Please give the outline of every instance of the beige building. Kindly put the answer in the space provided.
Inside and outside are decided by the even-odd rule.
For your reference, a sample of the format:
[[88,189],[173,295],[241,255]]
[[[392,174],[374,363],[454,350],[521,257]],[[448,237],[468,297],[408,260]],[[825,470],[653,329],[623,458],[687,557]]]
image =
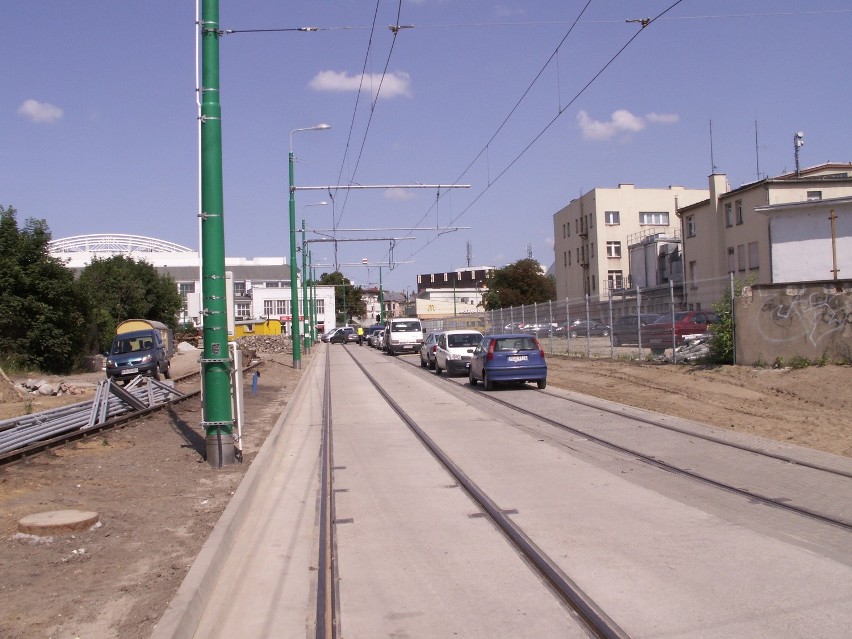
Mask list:
[[[815,202],[852,195],[852,164],[829,163],[772,178],[768,178],[731,190],[724,175],[714,174],[709,177],[709,198],[691,205],[680,205],[677,215],[680,220],[684,254],[687,306],[691,309],[707,309],[724,295],[731,272],[739,282],[754,284],[768,284],[773,282],[769,217],[764,213],[766,207],[801,202]],[[823,236],[828,233],[830,222],[814,216],[811,223],[824,222]],[[801,229],[802,239],[806,239],[805,229]]]
[[618,188],[594,188],[553,215],[556,288],[558,299],[574,299],[586,296],[608,299],[611,291],[632,287],[628,246],[647,238],[679,238],[680,223],[675,214],[679,207],[687,206],[708,198],[708,189],[689,189],[679,186],[664,188],[637,188],[632,184],[619,184]]

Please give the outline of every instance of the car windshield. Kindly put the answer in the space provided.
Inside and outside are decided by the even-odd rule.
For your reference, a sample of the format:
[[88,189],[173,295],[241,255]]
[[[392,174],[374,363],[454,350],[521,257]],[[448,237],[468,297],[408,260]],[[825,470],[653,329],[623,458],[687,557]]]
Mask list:
[[494,350],[495,352],[502,351],[537,350],[534,339],[531,337],[513,337],[511,338],[500,338],[496,340]]
[[393,322],[391,330],[394,332],[411,332],[420,331],[421,327],[419,321],[414,321],[410,322]]
[[112,353],[115,354],[125,354],[150,349],[153,347],[153,342],[150,338],[146,339],[135,338],[133,339],[124,339],[117,341],[114,345]]
[[482,339],[481,335],[471,333],[473,334],[452,334],[448,336],[448,343],[449,347],[475,347]]

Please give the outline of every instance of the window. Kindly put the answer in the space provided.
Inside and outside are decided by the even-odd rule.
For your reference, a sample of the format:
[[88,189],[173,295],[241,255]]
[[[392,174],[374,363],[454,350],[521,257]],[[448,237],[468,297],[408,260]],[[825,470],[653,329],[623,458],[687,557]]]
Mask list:
[[246,281],[234,281],[233,285],[234,287],[234,295],[239,297],[246,296]]
[[569,237],[571,236],[571,226],[569,221],[565,226],[566,228],[568,238]]
[[667,226],[669,223],[669,212],[640,212],[640,225],[663,225]]
[[695,219],[694,215],[691,215],[686,218],[687,237],[695,237],[696,233],[696,228]]
[[727,264],[728,272],[730,273],[735,271],[735,252],[734,247],[727,247]]
[[608,289],[610,290],[623,288],[623,272],[620,270],[609,270],[607,277]]
[[568,265],[570,266],[572,262],[571,259],[571,255],[570,250],[568,253],[567,251]]
[[563,266],[566,267],[568,266],[568,254],[569,253],[565,252],[563,254]]
[[264,316],[269,317],[279,317],[283,315],[290,315],[290,300],[264,300]]
[[814,190],[815,191],[807,191],[807,201],[818,201],[822,200],[822,191],[818,191]]
[[318,315],[325,314],[325,310],[324,305],[325,300],[323,299],[316,299],[316,314]]
[[737,262],[739,271],[746,271],[746,249],[745,245],[737,245]]
[[743,209],[742,200],[735,200],[736,220],[736,225],[743,225]]
[[247,318],[251,317],[251,304],[248,302],[239,302],[235,304],[235,316],[243,318]]
[[724,205],[725,217],[725,224],[727,228],[733,226],[733,215],[732,206],[729,202]]
[[696,261],[690,261],[688,265],[688,274],[690,286],[691,289],[697,289],[696,272],[697,268],[696,265]]
[[187,294],[195,294],[195,282],[183,282],[179,284],[179,292],[182,298],[186,300]]
[[748,266],[750,270],[757,269],[759,268],[759,257],[758,242],[750,242],[748,245]]
[[563,224],[563,239],[567,237],[566,226],[566,224]]
[[591,287],[592,291],[595,291],[596,289],[596,276],[594,275],[592,275],[591,282]]
[[591,243],[590,246],[590,258],[593,259],[594,259],[594,243]]
[[605,211],[605,225],[620,225],[620,211]]
[[621,258],[621,241],[609,241],[606,243],[607,257],[610,258]]

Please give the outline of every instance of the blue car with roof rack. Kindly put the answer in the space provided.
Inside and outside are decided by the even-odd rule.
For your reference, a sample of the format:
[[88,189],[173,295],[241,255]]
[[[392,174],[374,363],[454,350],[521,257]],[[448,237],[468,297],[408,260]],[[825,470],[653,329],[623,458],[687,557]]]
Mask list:
[[547,370],[545,354],[537,338],[529,334],[512,334],[487,335],[473,352],[469,371],[469,384],[474,387],[481,380],[486,391],[491,391],[496,383],[507,382],[535,382],[540,390],[546,388]]

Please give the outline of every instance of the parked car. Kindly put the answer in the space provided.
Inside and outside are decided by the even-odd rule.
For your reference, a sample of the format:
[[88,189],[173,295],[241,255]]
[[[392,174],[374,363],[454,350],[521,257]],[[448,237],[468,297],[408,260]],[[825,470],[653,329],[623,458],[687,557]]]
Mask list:
[[328,331],[324,333],[320,336],[321,341],[324,342],[328,343],[329,342],[331,338],[331,337],[340,329],[336,328]]
[[479,345],[483,338],[482,334],[473,330],[450,330],[438,334],[434,355],[435,359],[434,370],[439,376],[444,369],[450,375],[465,372],[469,370],[472,354],[477,345]]
[[388,321],[385,328],[385,334],[384,338],[385,350],[391,355],[395,355],[400,352],[409,351],[417,354],[423,341],[423,335],[421,321],[416,318],[406,317],[404,318],[393,318]]
[[370,334],[369,340],[369,344],[374,348],[381,349],[383,344],[384,328],[382,328]]
[[355,327],[346,326],[338,329],[335,333],[329,340],[330,343],[348,343],[357,342],[358,337]]
[[610,335],[611,327],[597,320],[575,320],[565,326],[565,331],[569,338],[592,336],[606,337]]
[[368,345],[372,345],[372,338],[374,334],[384,329],[384,324],[374,324],[365,330],[364,337]]
[[428,334],[422,343],[420,349],[420,363],[421,367],[428,368],[434,371],[435,367],[435,352],[437,348],[437,338],[441,333],[439,330]]
[[499,334],[485,337],[473,351],[469,371],[469,384],[474,387],[478,381],[482,381],[486,391],[492,390],[497,382],[536,382],[540,390],[546,388],[547,370],[545,354],[536,337],[526,334]]
[[658,314],[641,314],[639,315],[629,315],[615,319],[612,326],[612,342],[614,346],[620,346],[626,344],[639,344],[639,331],[641,326],[643,345],[647,345],[648,341],[647,332],[645,327],[659,318]]
[[[719,322],[718,316],[714,312],[700,311],[683,311],[674,313],[674,323],[671,314],[662,315],[646,328],[648,339],[647,343],[653,354],[661,354],[667,349],[672,348],[672,335],[674,330],[675,346],[684,345],[688,336],[706,333],[709,325]],[[645,335],[643,331],[643,342]]]

